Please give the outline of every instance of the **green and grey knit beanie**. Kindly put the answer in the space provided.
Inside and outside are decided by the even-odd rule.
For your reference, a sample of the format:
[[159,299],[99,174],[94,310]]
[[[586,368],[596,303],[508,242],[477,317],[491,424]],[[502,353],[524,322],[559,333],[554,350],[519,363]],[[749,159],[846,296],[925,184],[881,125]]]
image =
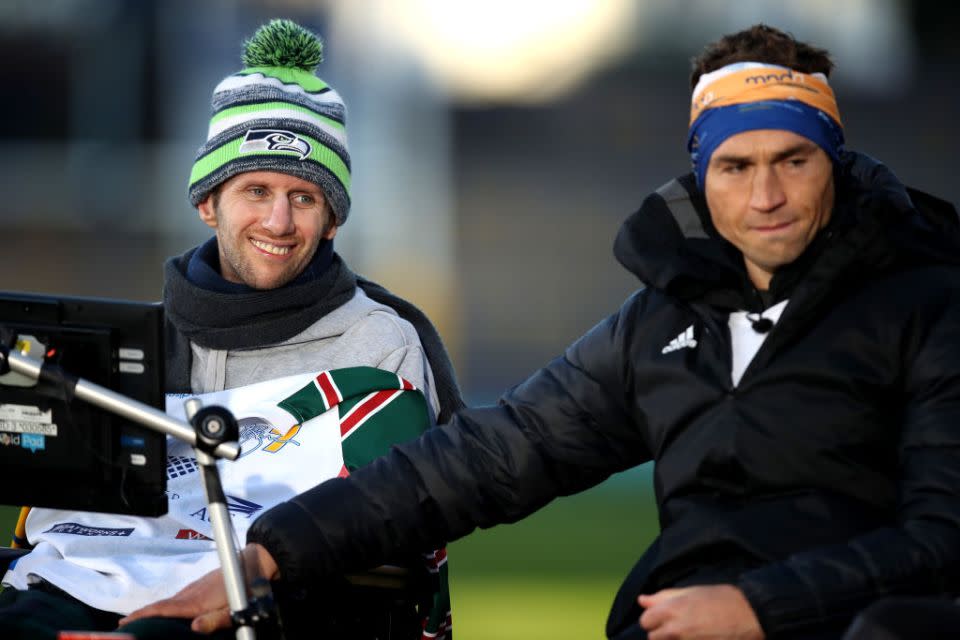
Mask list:
[[350,208],[350,163],[345,126],[345,106],[339,94],[315,75],[314,70],[322,60],[322,44],[317,36],[290,20],[274,20],[260,28],[244,46],[243,63],[246,68],[222,80],[213,91],[212,114],[206,143],[199,150],[190,176],[189,201],[196,207],[219,184],[242,172],[267,170],[285,173],[315,183],[325,192],[339,226],[345,222]]

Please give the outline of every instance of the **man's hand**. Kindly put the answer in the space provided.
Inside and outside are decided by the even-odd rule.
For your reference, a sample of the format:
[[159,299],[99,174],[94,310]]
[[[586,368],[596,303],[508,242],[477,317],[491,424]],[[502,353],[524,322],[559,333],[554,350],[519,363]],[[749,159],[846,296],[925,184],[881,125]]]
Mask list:
[[763,640],[764,634],[753,610],[740,589],[731,585],[713,585],[661,590],[651,595],[640,595],[637,602],[645,610],[638,622],[648,632],[649,640],[690,640],[703,639],[746,640]]
[[[222,572],[217,568],[189,585],[171,597],[146,606],[132,613],[119,621],[121,627],[138,619],[152,617],[192,618],[191,628],[194,632],[210,633],[216,630],[230,627],[231,621]],[[273,581],[279,577],[277,565],[265,548],[257,544],[251,544],[246,546],[241,554],[241,558],[248,583],[259,576]]]

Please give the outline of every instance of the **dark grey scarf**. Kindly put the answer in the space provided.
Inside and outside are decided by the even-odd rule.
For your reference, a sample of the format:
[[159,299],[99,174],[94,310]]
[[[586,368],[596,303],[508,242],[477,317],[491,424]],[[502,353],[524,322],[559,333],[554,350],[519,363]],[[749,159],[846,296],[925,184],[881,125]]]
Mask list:
[[254,348],[282,342],[305,330],[320,318],[349,301],[357,285],[372,299],[393,309],[416,328],[431,367],[440,404],[439,422],[447,422],[451,413],[464,406],[451,362],[438,333],[424,314],[413,305],[374,283],[354,275],[336,253],[329,267],[312,280],[275,289],[233,293],[215,292],[195,285],[184,275],[195,248],[181,256],[172,258],[165,263],[164,307],[166,315],[167,391],[173,393],[190,393],[191,341],[211,349],[233,349]]

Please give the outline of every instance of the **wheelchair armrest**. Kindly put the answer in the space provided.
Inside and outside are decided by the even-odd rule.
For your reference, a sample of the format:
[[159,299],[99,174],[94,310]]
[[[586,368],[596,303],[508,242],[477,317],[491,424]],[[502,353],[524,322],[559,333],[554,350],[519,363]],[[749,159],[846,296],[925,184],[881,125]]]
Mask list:
[[29,553],[30,549],[0,547],[0,572],[5,572],[13,561],[22,556]]
[[365,572],[356,574],[349,574],[345,576],[348,583],[355,586],[372,587],[387,589],[405,589],[411,586],[411,572],[408,568],[389,565],[383,565]]
[[420,638],[422,633],[422,616],[418,611],[418,606],[426,596],[425,582],[426,566],[421,573],[416,565],[409,567],[385,565],[373,569],[340,576],[308,585],[285,583],[283,579],[272,583],[274,599],[282,623],[284,636],[291,640],[323,638],[401,638],[405,639]]

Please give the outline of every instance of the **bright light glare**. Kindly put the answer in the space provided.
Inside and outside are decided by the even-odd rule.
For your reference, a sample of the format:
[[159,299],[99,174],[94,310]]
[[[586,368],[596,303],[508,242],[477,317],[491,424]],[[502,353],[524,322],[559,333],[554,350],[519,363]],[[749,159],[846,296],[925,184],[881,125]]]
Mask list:
[[389,30],[417,55],[431,74],[452,93],[465,100],[500,100],[534,102],[550,99],[573,88],[592,70],[621,53],[628,46],[634,12],[634,0],[407,0],[380,3],[382,24],[390,25]]

